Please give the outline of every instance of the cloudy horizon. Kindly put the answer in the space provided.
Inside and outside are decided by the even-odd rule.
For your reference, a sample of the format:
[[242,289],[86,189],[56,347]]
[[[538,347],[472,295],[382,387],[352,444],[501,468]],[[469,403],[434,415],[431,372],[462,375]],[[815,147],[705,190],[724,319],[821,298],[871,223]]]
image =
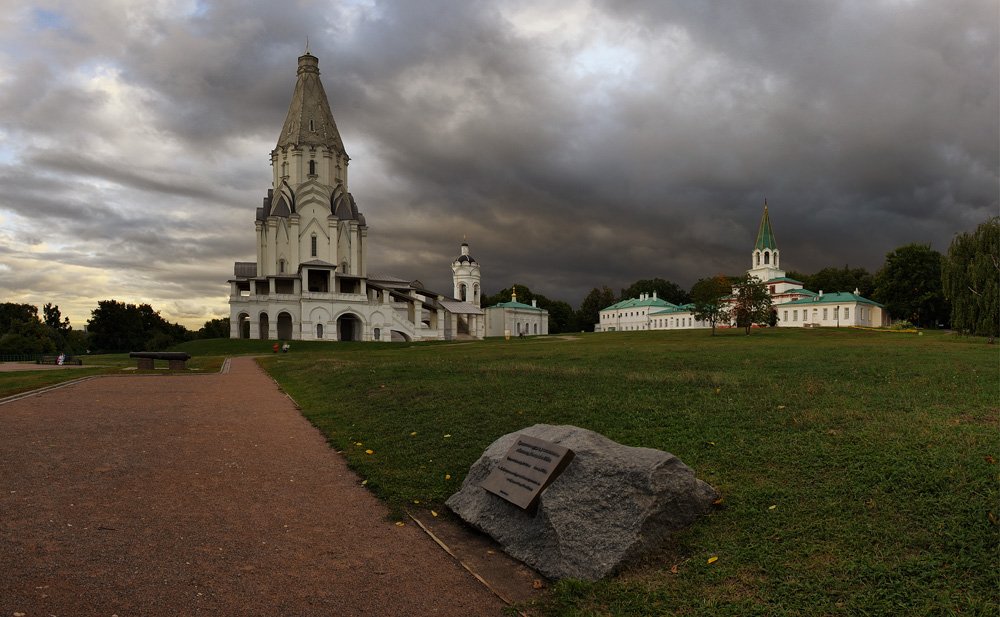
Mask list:
[[79,329],[102,299],[150,304],[166,318],[196,329],[208,319],[228,315],[228,280],[234,261],[254,261],[254,211],[270,184],[269,155],[285,117],[307,35],[351,163],[349,187],[369,225],[369,271],[418,280],[443,293],[451,292],[451,264],[464,237],[482,267],[484,292],[491,294],[515,282],[576,307],[593,286],[620,289],[639,279],[661,277],[687,288],[700,277],[745,271],[766,196],[784,268],[809,273],[834,265],[879,269],[886,253],[903,244],[922,242],[944,253],[952,237],[998,214],[1000,7],[992,0],[900,0],[806,3],[790,0],[698,3],[654,0],[493,1],[299,1],[285,5],[220,0],[94,1],[45,0],[22,4],[2,0],[0,83],[0,290],[6,302],[56,303]]

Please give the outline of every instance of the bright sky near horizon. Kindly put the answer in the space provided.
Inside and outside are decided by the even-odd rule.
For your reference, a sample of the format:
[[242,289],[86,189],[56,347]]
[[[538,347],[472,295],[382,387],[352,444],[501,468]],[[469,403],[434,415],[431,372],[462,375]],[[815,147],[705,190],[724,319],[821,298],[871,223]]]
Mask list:
[[639,278],[663,277],[688,288],[698,277],[746,270],[765,194],[785,269],[807,272],[847,264],[877,270],[888,250],[916,241],[945,252],[952,237],[999,213],[1000,5],[993,0],[844,0],[840,1],[522,0],[245,2],[233,0],[41,0],[0,2],[0,301],[56,304],[80,328],[101,298],[152,304],[165,318],[196,328],[209,318],[228,315],[228,285],[234,261],[254,260],[254,212],[270,183],[269,155],[284,119],[307,35],[351,162],[350,188],[369,224],[369,271],[420,280],[435,290],[451,292],[450,265],[464,236],[480,263],[487,294],[516,282],[575,306],[593,286],[625,287]]

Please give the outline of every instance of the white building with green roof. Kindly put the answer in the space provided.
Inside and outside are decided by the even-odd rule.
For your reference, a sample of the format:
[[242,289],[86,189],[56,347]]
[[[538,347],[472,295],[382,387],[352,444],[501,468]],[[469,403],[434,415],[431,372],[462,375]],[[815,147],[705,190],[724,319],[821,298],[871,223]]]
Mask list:
[[[859,295],[858,290],[824,294],[821,289],[818,293],[803,288],[803,283],[787,276],[780,268],[780,254],[770,220],[767,203],[765,199],[764,210],[751,256],[751,267],[746,273],[765,283],[772,299],[772,304],[778,316],[777,327],[797,327],[854,326],[877,327],[888,325],[889,317],[882,305]],[[643,294],[638,298],[623,300],[600,311],[600,323],[595,325],[595,332],[711,328],[710,323],[696,320],[692,303],[678,306],[657,298],[655,293],[650,296]]]
[[[680,307],[658,297],[655,291],[651,294],[642,294],[637,298],[623,300],[600,311],[600,322],[595,330],[604,332],[617,331],[636,331],[658,329],[665,329],[669,323],[675,322],[680,325],[680,316],[666,317],[671,313],[677,311]],[[695,327],[686,325],[683,327]]]
[[531,306],[517,301],[516,289],[512,289],[512,301],[499,303],[485,309],[486,337],[507,336],[535,336],[548,334],[548,311],[538,307],[536,301],[532,299]]

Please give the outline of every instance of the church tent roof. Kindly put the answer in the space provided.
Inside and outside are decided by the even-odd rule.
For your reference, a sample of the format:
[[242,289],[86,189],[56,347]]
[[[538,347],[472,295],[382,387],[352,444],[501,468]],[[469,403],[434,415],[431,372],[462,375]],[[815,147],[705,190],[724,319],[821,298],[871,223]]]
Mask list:
[[335,123],[326,94],[319,76],[318,59],[307,52],[298,58],[297,79],[288,113],[277,142],[277,147],[300,146],[326,147],[346,156],[346,152],[340,135]]
[[765,201],[764,211],[759,228],[755,245],[755,250],[763,250],[768,249],[773,250],[777,248],[773,232],[769,218],[768,209]]

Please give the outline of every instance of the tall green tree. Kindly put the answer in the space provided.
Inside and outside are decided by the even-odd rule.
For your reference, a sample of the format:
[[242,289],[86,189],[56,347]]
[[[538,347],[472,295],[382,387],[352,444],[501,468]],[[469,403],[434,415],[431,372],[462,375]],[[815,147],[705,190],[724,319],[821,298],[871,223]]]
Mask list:
[[36,306],[30,304],[8,303],[2,303],[0,306],[0,334],[10,331],[15,324],[21,322],[30,322],[38,320],[38,310]]
[[572,332],[579,331],[576,313],[567,302],[558,300],[550,300],[544,297],[538,299],[538,306],[547,310],[549,319],[549,327],[548,332],[551,334]]
[[37,317],[29,320],[16,321],[0,338],[0,354],[9,355],[28,355],[52,353],[58,350],[56,344],[53,340],[50,331]]
[[949,320],[950,307],[944,295],[942,280],[942,255],[928,245],[910,244],[898,248],[888,253],[884,264],[875,277],[874,299],[883,304],[892,317],[905,319],[921,327],[934,327]]
[[812,275],[808,275],[796,272],[788,272],[788,277],[801,281],[806,289],[815,291],[836,292],[852,292],[857,288],[861,296],[871,298],[874,292],[874,276],[863,267],[852,268],[846,265],[842,268],[830,267],[821,270]]
[[581,329],[589,331],[593,331],[595,324],[599,323],[601,310],[617,302],[614,292],[606,285],[601,288],[595,288],[591,290],[582,302],[580,308],[577,312],[577,321]]
[[148,304],[137,305],[124,303],[114,300],[103,300],[92,312],[92,317],[88,324],[91,344],[100,352],[150,351],[161,350],[189,339],[191,334],[181,325],[167,322]]
[[637,298],[643,293],[652,295],[655,292],[658,298],[677,305],[686,304],[690,302],[691,298],[690,294],[675,283],[661,278],[655,278],[651,279],[643,279],[635,282],[627,288],[621,290],[620,299]]
[[700,321],[707,321],[711,324],[713,337],[715,334],[717,322],[727,322],[729,318],[728,306],[725,300],[732,292],[732,285],[728,277],[720,275],[711,278],[699,279],[693,286],[690,293],[694,306],[693,310],[694,318]]
[[770,317],[771,307],[771,298],[766,285],[754,276],[746,275],[735,287],[734,301],[732,308],[732,315],[738,327],[744,327],[748,336],[753,325],[766,325]]
[[982,223],[973,233],[962,233],[954,238],[943,262],[942,271],[943,291],[951,306],[951,326],[963,333],[990,337],[991,343],[1000,333],[1000,217],[994,217]]
[[206,321],[197,334],[198,338],[206,339],[211,338],[229,338],[230,334],[230,318],[220,318]]

